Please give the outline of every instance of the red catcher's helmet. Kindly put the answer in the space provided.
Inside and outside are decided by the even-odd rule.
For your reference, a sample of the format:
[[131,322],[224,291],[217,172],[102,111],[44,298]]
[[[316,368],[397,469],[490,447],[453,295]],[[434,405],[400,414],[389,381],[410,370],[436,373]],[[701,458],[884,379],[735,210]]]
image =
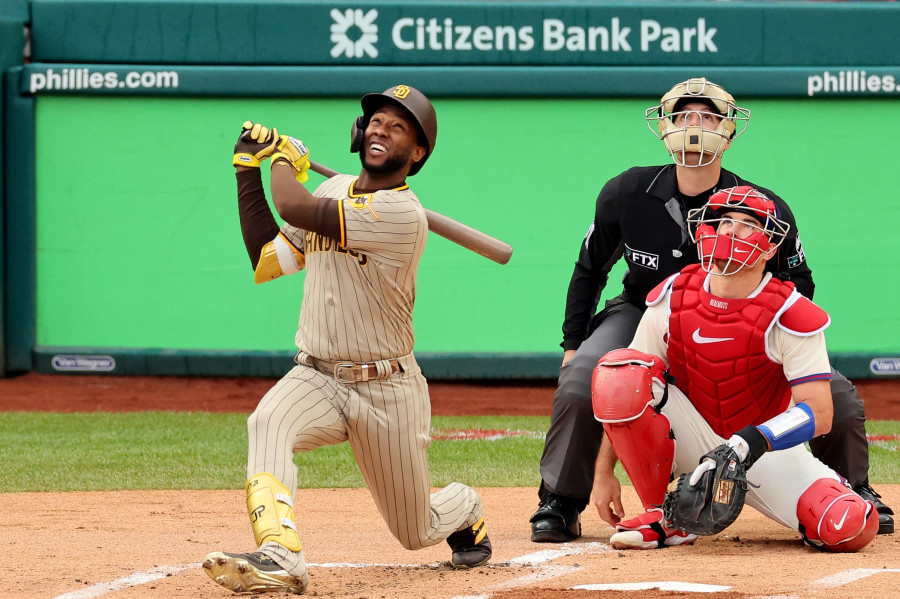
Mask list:
[[[758,191],[749,186],[739,186],[715,192],[705,206],[689,211],[687,221],[690,226],[695,227],[695,239],[702,268],[708,272],[713,272],[714,260],[726,260],[727,262],[718,274],[732,275],[742,268],[754,266],[763,254],[774,251],[784,240],[791,226],[779,218],[778,209],[775,203]],[[755,223],[739,222],[724,215],[732,212],[746,214],[754,219]],[[723,223],[731,224],[731,232],[721,233],[720,228]]]
[[373,114],[380,108],[386,104],[394,104],[403,107],[412,117],[418,133],[419,144],[426,148],[426,155],[410,167],[409,175],[415,175],[421,168],[433,152],[436,143],[437,131],[436,113],[431,103],[423,93],[408,85],[396,85],[380,93],[367,94],[361,98],[361,105],[364,113],[354,121],[351,131],[351,152],[358,152],[362,146],[364,132]]

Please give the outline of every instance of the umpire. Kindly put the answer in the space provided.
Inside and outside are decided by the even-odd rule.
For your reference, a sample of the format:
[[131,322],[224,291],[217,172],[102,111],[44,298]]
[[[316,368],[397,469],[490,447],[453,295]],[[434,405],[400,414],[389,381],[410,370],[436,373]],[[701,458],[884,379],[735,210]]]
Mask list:
[[[715,191],[742,185],[753,186],[774,201],[791,230],[776,258],[766,266],[779,279],[793,282],[802,294],[811,300],[815,287],[790,207],[772,191],[745,180],[721,167],[722,155],[747,127],[751,111],[735,105],[734,99],[725,89],[703,78],[694,78],[677,84],[644,114],[651,130],[664,144],[675,165],[632,168],[608,181],[597,198],[594,219],[582,243],[569,286],[563,329],[564,354],[540,467],[539,507],[531,518],[533,542],[565,542],[581,536],[580,515],[590,500],[594,478],[594,466],[604,430],[591,411],[591,374],[601,355],[630,343],[643,312],[647,293],[664,279],[699,259],[685,220],[687,211],[704,205]],[[867,482],[869,466],[864,407],[854,385],[835,370],[830,387],[835,407],[832,431],[809,442],[813,455],[846,478],[857,494],[875,503],[879,513],[879,534],[893,533],[893,512]],[[606,301],[603,310],[596,311],[611,268],[624,256],[627,265],[622,294]]]

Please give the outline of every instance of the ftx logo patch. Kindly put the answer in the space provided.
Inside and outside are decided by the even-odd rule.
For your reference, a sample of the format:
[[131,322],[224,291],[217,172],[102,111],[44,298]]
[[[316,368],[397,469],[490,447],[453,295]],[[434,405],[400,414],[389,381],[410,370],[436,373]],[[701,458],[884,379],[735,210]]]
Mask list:
[[658,270],[659,266],[659,257],[658,255],[635,250],[625,245],[625,254],[626,260],[636,265],[654,270]]
[[374,44],[378,42],[378,27],[375,22],[378,16],[378,12],[375,8],[364,13],[362,9],[347,9],[343,11],[334,8],[330,12],[333,22],[331,26],[331,41],[334,45],[330,53],[333,58],[343,55],[349,58],[362,58],[364,55],[375,59],[378,55],[378,51]]
[[805,261],[805,254],[799,235],[796,238],[795,249],[796,253],[792,255],[787,258],[788,266],[793,269],[801,264]]

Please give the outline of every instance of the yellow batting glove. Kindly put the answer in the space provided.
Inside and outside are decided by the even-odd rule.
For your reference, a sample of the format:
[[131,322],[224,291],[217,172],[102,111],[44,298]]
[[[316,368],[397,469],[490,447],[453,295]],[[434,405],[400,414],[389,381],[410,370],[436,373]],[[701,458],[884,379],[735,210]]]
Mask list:
[[272,162],[273,166],[278,161],[283,161],[288,163],[295,171],[295,177],[300,183],[304,183],[308,180],[309,158],[309,151],[301,140],[285,135],[281,135],[278,139],[275,152],[272,156]]
[[270,129],[260,124],[249,121],[244,121],[242,130],[234,149],[233,166],[241,166],[259,168],[261,161],[272,155],[279,137],[277,129]]

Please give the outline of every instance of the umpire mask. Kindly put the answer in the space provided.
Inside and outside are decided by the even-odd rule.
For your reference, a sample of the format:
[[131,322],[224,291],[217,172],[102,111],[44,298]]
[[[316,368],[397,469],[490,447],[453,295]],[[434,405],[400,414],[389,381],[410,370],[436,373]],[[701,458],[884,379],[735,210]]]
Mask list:
[[[745,131],[750,117],[750,111],[736,106],[733,98],[724,88],[703,78],[693,78],[676,85],[662,97],[660,104],[649,108],[645,112],[645,118],[651,131],[659,139],[663,141],[669,154],[677,165],[689,167],[708,166],[725,151],[730,140],[735,139]],[[708,111],[682,110],[686,105],[695,103],[706,104]],[[686,153],[700,153],[700,160],[695,164],[688,163],[685,159]]]

